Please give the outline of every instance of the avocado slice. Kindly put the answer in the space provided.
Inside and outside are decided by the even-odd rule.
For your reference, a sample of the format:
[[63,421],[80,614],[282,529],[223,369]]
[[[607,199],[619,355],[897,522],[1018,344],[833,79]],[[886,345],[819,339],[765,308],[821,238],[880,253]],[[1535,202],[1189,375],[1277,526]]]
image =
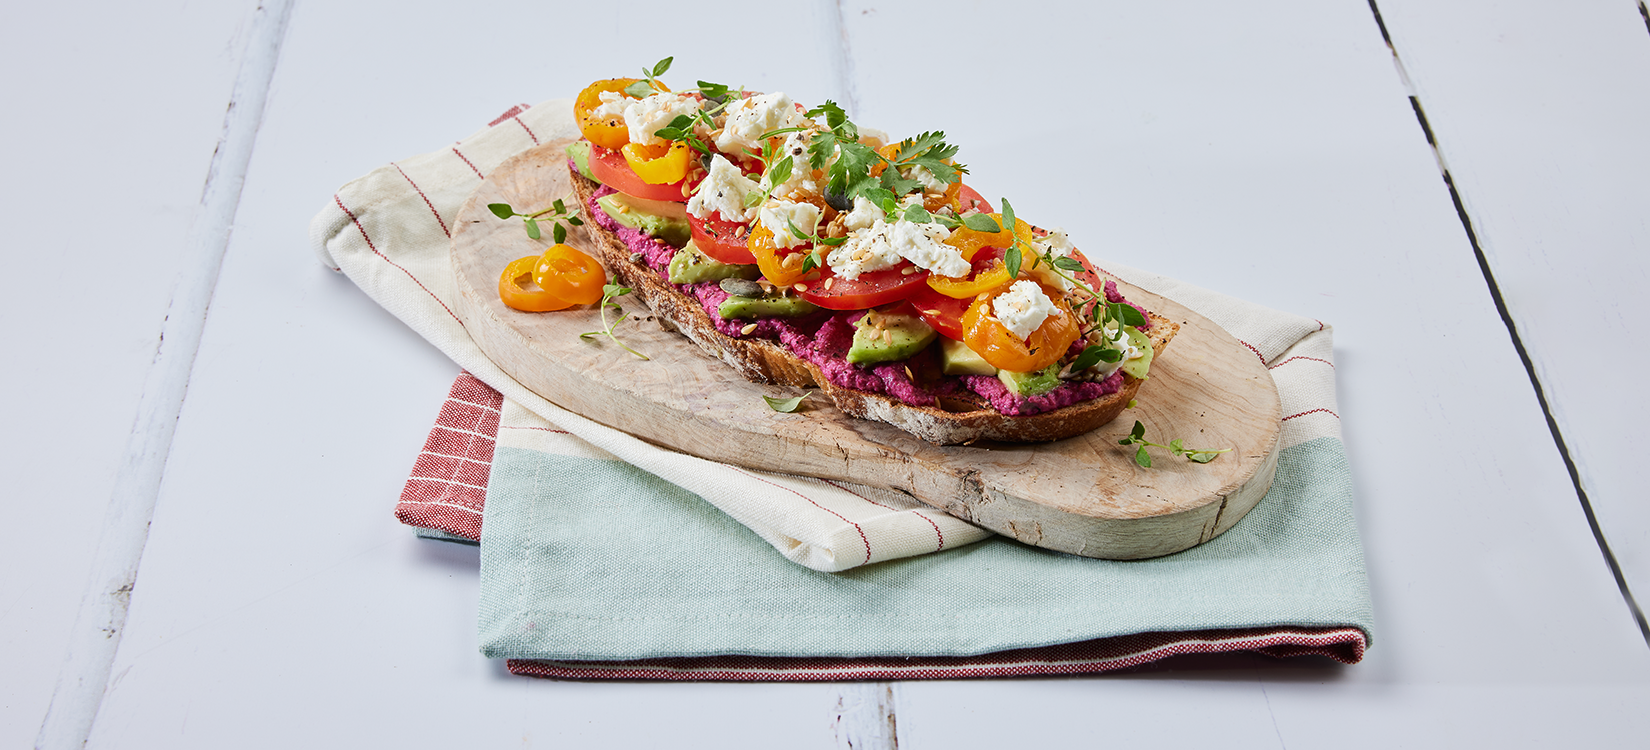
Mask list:
[[751,297],[732,295],[725,299],[718,307],[718,314],[724,319],[735,319],[801,316],[817,311],[819,307],[799,297],[774,296],[770,297]]
[[672,258],[668,267],[669,281],[674,284],[689,284],[733,278],[740,278],[754,280],[761,275],[759,267],[753,264],[745,265],[725,264],[705,256],[690,239]]
[[618,193],[614,193],[597,199],[597,204],[611,217],[621,225],[641,231],[678,248],[685,246],[691,240],[691,229],[688,222],[684,204],[671,202],[642,199]]
[[1013,393],[1018,396],[1028,398],[1042,395],[1054,389],[1061,382],[1058,376],[1062,366],[1057,362],[1042,370],[1031,372],[1019,372],[1002,370],[997,373],[999,380]]
[[580,175],[593,181],[597,181],[589,165],[589,161],[591,144],[584,140],[579,140],[568,145],[565,150],[570,159],[574,162],[575,167]]
[[947,375],[996,375],[999,370],[974,351],[964,342],[941,337],[942,372]]
[[917,315],[890,313],[872,309],[856,323],[853,343],[845,357],[850,364],[862,365],[908,359],[924,348],[938,336],[937,332]]
[[1141,356],[1137,358],[1126,360],[1121,368],[1123,372],[1137,379],[1143,380],[1147,379],[1150,364],[1154,356],[1154,352],[1150,339],[1142,332],[1131,326],[1125,326],[1124,329],[1130,338],[1131,344],[1141,352]]

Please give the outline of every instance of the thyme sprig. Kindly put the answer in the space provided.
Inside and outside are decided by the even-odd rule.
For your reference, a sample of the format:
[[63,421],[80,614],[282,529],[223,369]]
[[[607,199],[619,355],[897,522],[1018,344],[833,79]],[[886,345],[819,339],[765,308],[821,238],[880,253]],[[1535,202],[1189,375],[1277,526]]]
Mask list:
[[[615,284],[606,284],[603,288],[604,293],[599,305],[604,326],[604,330],[580,334],[581,340],[604,335],[611,339],[628,352],[644,360],[650,360],[647,356],[632,349],[619,339],[614,332],[614,327],[628,316],[628,312],[612,299],[631,293],[632,289]],[[617,310],[621,313],[617,318],[609,322],[607,313],[608,307]]]
[[1145,426],[1137,420],[1129,436],[1119,441],[1120,445],[1139,445],[1134,457],[1137,464],[1145,468],[1152,468],[1152,460],[1147,450],[1148,446],[1170,450],[1175,456],[1182,456],[1195,463],[1209,463],[1232,449],[1207,450],[1186,448],[1180,438],[1172,439],[1169,444],[1165,445],[1149,441],[1144,438]]
[[542,234],[539,224],[540,220],[552,222],[552,238],[556,244],[564,243],[569,229],[563,224],[574,226],[582,226],[584,222],[578,216],[579,210],[576,206],[570,210],[562,199],[556,199],[550,208],[527,214],[517,213],[508,203],[496,203],[488,204],[488,209],[500,219],[523,218],[526,231],[529,237],[536,240],[541,238]]

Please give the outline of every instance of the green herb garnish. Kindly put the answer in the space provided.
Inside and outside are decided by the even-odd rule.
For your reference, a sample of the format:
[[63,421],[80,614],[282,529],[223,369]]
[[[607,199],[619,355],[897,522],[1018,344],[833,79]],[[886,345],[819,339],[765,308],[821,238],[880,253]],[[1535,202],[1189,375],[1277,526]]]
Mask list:
[[763,398],[771,409],[777,412],[784,413],[792,413],[796,411],[804,400],[807,398],[808,394],[804,393],[803,395],[792,398],[777,398],[764,395]]
[[642,71],[644,79],[631,84],[624,89],[625,93],[635,98],[640,99],[659,92],[654,88],[655,79],[665,73],[669,69],[674,57],[667,57],[656,63],[651,69],[643,66]]
[[[634,355],[644,360],[649,358],[625,345],[614,333],[614,327],[629,315],[618,303],[611,301],[616,297],[631,293],[632,289],[614,284],[608,284],[603,287],[604,293],[599,306],[604,327],[603,331],[596,331],[580,334],[580,339],[587,339],[598,336],[607,336],[624,349]],[[607,312],[608,307],[617,310],[621,313],[617,318],[609,323]]]
[[519,217],[523,218],[527,234],[532,239],[540,239],[542,235],[539,224],[540,220],[552,222],[552,237],[556,244],[561,244],[565,241],[568,230],[564,223],[573,226],[583,226],[583,221],[577,217],[578,211],[576,207],[569,210],[562,199],[556,199],[550,208],[527,214],[517,213],[508,203],[488,203],[488,209],[500,219]]
[[1198,463],[1208,463],[1223,453],[1228,452],[1232,449],[1208,450],[1185,448],[1181,439],[1174,439],[1167,445],[1147,441],[1144,437],[1145,433],[1144,425],[1137,420],[1129,436],[1119,441],[1119,445],[1139,445],[1134,457],[1137,464],[1145,468],[1151,468],[1152,460],[1146,449],[1149,446],[1171,450],[1174,455],[1183,456],[1190,461]]

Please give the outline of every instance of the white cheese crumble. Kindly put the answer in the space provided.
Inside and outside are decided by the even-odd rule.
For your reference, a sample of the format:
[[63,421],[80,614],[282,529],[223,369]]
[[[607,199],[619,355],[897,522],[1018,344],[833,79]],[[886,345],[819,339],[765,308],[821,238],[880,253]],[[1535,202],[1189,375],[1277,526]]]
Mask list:
[[[892,268],[904,258],[919,267],[941,275],[956,277],[965,276],[971,271],[971,264],[962,258],[958,248],[944,244],[951,231],[937,224],[920,224],[901,219],[890,224],[878,216],[870,227],[853,232],[845,243],[832,250],[827,257],[827,263],[837,275],[852,280],[864,273]],[[860,211],[857,200],[855,211]]]
[[992,299],[993,316],[1023,342],[1051,316],[1059,312],[1053,301],[1046,295],[1038,284],[1032,281],[1022,280],[1014,283],[1007,292]]
[[939,195],[944,193],[950,188],[949,184],[940,179],[928,169],[918,165],[909,168],[906,173],[907,179],[915,180],[922,185],[924,195]]
[[716,138],[716,145],[719,150],[729,153],[738,153],[741,148],[755,152],[761,152],[760,136],[765,133],[788,127],[804,127],[811,122],[788,96],[781,92],[774,92],[732,102],[726,109],[727,117],[721,132]]
[[783,144],[770,161],[771,164],[776,164],[788,154],[793,160],[791,172],[786,181],[774,186],[773,195],[786,196],[796,192],[817,194],[819,191],[812,177],[807,145],[811,132],[794,132],[786,135]]
[[[1047,235],[1032,241],[1033,248],[1039,256],[1047,255],[1053,258],[1069,257],[1075,249],[1063,230],[1054,229]],[[1040,262],[1033,268],[1028,268],[1028,274],[1037,281],[1054,287],[1064,292],[1068,292],[1073,288],[1074,284],[1052,268],[1045,262]],[[1027,266],[1031,265],[1028,261]]]
[[712,158],[711,166],[706,178],[698,187],[688,202],[687,211],[701,220],[750,221],[758,215],[756,207],[745,207],[746,194],[759,192],[759,185],[744,175],[741,169],[723,156],[717,155]]
[[854,198],[852,210],[844,217],[844,227],[850,232],[862,230],[871,228],[877,221],[886,219],[883,211],[868,199],[860,196]]
[[699,110],[699,100],[673,93],[658,93],[635,101],[626,106],[623,115],[628,128],[631,142],[643,145],[661,144],[665,140],[653,135],[656,131],[667,126],[678,116],[691,115]]
[[766,228],[774,233],[773,244],[779,248],[789,248],[803,244],[808,241],[791,234],[790,224],[794,224],[798,230],[810,235],[816,232],[821,213],[818,207],[810,203],[802,203],[780,200],[771,200],[762,206],[758,214],[758,221]]

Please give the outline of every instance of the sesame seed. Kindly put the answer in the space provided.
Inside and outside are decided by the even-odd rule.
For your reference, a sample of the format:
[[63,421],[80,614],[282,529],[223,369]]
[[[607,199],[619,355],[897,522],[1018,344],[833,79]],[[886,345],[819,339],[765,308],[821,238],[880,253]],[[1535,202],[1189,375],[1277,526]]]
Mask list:
[[741,328],[741,334],[745,335],[749,335],[754,332],[757,328],[759,324],[752,323]]
[[914,375],[911,370],[909,366],[905,366],[904,371],[908,378],[914,381]]
[[830,290],[834,283],[835,277],[830,277],[825,280],[823,289]]
[[805,292],[808,288],[805,284],[801,283],[797,283],[793,285],[794,289],[799,292]]
[[917,269],[915,266],[911,266],[902,270],[902,275],[911,275],[916,273]]

